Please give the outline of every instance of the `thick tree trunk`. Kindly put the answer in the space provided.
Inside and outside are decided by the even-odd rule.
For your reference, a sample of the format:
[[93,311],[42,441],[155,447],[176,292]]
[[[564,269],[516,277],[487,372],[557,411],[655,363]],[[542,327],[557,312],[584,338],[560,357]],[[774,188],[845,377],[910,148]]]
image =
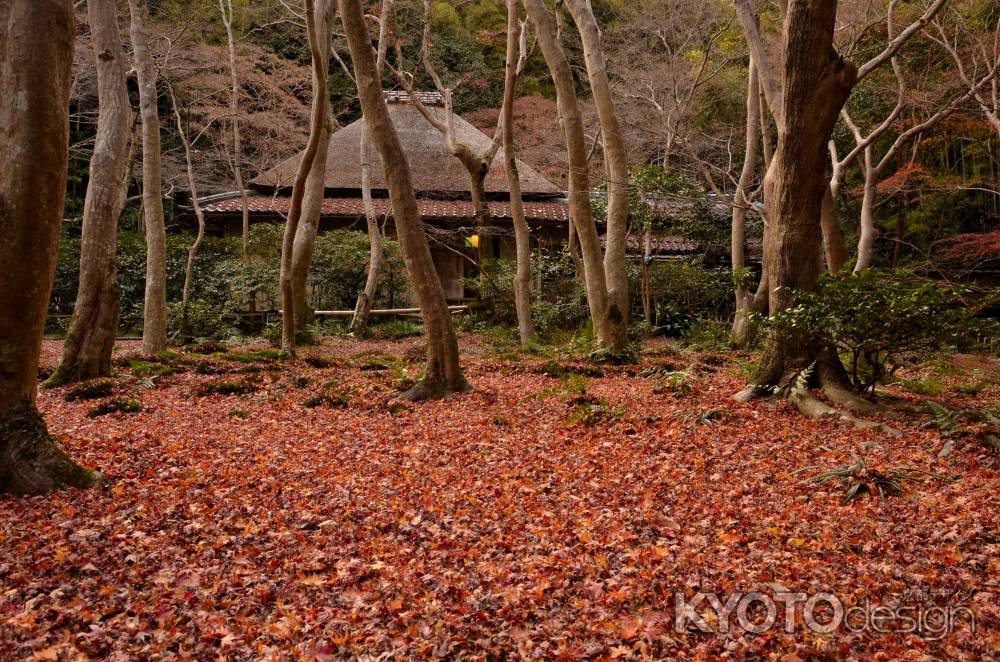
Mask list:
[[[797,291],[815,290],[820,268],[821,205],[828,183],[826,177],[826,148],[838,115],[856,80],[856,68],[833,50],[833,37],[837,0],[790,0],[784,24],[781,91],[778,124],[778,144],[765,180],[765,209],[770,228],[765,236],[764,265],[768,280],[769,308],[772,314],[790,306]],[[819,349],[801,335],[771,333],[753,381],[756,386],[772,386],[782,384],[792,375],[816,361]]]
[[747,194],[752,185],[759,155],[760,137],[760,100],[758,76],[756,68],[752,62],[749,68],[744,161],[734,197],[731,232],[731,263],[734,277],[738,276],[735,285],[735,312],[731,336],[732,343],[736,346],[744,346],[750,342],[750,325],[749,321],[753,298],[750,280],[742,275],[746,267],[745,251],[747,214],[750,203]]
[[324,123],[329,121],[329,102],[326,90],[327,60],[323,57],[322,38],[318,33],[320,27],[313,0],[305,0],[307,34],[311,51],[314,89],[309,140],[298,168],[293,186],[290,206],[283,237],[279,280],[283,312],[282,319],[282,349],[292,354],[297,343],[297,331],[292,274],[294,243],[304,206],[303,201],[308,178],[317,156],[324,131]]
[[602,350],[612,350],[619,345],[617,329],[609,318],[609,297],[601,247],[591,211],[587,153],[581,115],[576,96],[575,85],[570,67],[556,33],[552,18],[542,0],[522,0],[536,30],[538,41],[556,88],[558,113],[566,141],[569,164],[568,178],[570,215],[579,242],[588,301],[598,348]]
[[4,165],[0,170],[0,444],[0,492],[16,494],[38,494],[69,486],[90,487],[100,478],[76,464],[56,446],[36,408],[38,360],[54,274],[67,179],[69,140],[69,100],[76,24],[71,0],[11,0],[0,4],[0,22],[6,35],[0,45],[0,160]]
[[450,392],[469,390],[470,386],[464,377],[459,362],[458,343],[441,284],[430,253],[419,212],[408,163],[388,113],[375,60],[371,51],[371,40],[363,16],[359,0],[340,0],[341,16],[353,60],[358,91],[364,116],[372,139],[382,158],[398,237],[403,255],[423,318],[428,346],[428,357],[424,379],[401,397],[413,400],[440,397]]
[[[293,305],[296,329],[301,331],[312,319],[308,288],[308,277],[311,267],[315,241],[319,227],[325,195],[326,166],[333,121],[327,101],[327,111],[320,132],[316,154],[306,182],[302,210],[302,216],[294,237],[291,273],[293,293]],[[319,40],[321,59],[324,68],[330,57],[332,27],[336,12],[336,2],[332,0],[318,0],[316,7],[317,33]],[[312,82],[315,105],[320,97],[328,98],[326,79],[320,81],[314,73]]]
[[516,249],[516,273],[514,281],[515,303],[521,349],[528,350],[534,337],[531,306],[531,263],[530,230],[525,218],[517,164],[513,122],[515,89],[518,77],[517,72],[521,38],[518,0],[506,0],[507,10],[507,29],[504,94],[502,108],[502,137]]
[[96,61],[99,104],[99,116],[83,218],[79,286],[72,323],[64,345],[62,360],[47,385],[52,386],[109,375],[119,316],[119,300],[116,269],[117,225],[124,206],[125,194],[122,184],[126,174],[132,119],[126,84],[126,64],[119,31],[115,0],[89,0],[88,15]]
[[626,263],[626,246],[628,226],[629,170],[625,143],[618,120],[610,88],[604,56],[600,41],[600,31],[589,0],[567,0],[567,4],[581,38],[590,85],[600,124],[605,165],[608,179],[607,240],[604,253],[604,268],[608,293],[608,351],[620,352],[627,348],[630,303]]
[[138,80],[143,149],[143,213],[147,252],[147,262],[142,349],[148,355],[166,350],[166,241],[162,195],[161,168],[160,127],[157,109],[157,74],[149,46],[147,32],[149,21],[147,0],[129,0],[131,19],[130,31]]

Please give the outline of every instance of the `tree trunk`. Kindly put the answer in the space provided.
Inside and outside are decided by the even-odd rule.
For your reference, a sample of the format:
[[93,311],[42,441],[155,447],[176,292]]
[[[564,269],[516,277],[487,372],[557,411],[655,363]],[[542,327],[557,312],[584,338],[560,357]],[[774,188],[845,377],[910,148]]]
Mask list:
[[[778,126],[778,144],[765,180],[765,208],[769,226],[764,245],[764,268],[767,274],[770,310],[773,314],[789,306],[797,292],[815,290],[820,268],[821,205],[828,183],[826,179],[826,148],[838,115],[856,80],[856,68],[837,54],[832,45],[837,6],[836,0],[790,0],[784,26],[782,45],[782,74]],[[805,369],[817,359],[819,349],[811,344],[804,335],[771,333],[753,381],[756,386],[779,386],[797,372]]]
[[848,257],[847,250],[838,214],[838,206],[840,186],[839,176],[835,174],[824,193],[821,209],[821,225],[825,258],[827,270],[833,274],[838,273],[846,262]]
[[371,193],[371,167],[370,140],[366,129],[362,134],[360,147],[361,151],[361,176],[362,196],[370,247],[370,252],[364,288],[359,294],[350,327],[350,331],[358,336],[366,333],[381,271],[383,258],[382,237]]
[[589,192],[588,162],[582,120],[576,96],[575,85],[570,67],[554,28],[552,19],[542,0],[522,0],[536,30],[538,41],[556,88],[559,117],[566,141],[569,165],[568,180],[570,214],[579,242],[588,301],[598,348],[603,351],[616,348],[618,337],[617,330],[609,318],[609,298],[600,242],[592,216]]
[[[291,274],[293,293],[293,305],[296,329],[301,331],[312,319],[308,288],[308,277],[311,267],[315,241],[319,227],[325,195],[324,181],[333,121],[326,101],[327,111],[320,132],[316,154],[305,185],[301,220],[295,234],[293,246]],[[324,68],[330,57],[332,25],[335,19],[336,5],[335,0],[318,0],[316,16],[321,58]],[[314,73],[313,82],[314,105],[320,97],[329,98],[325,77],[321,82]]]
[[506,0],[507,10],[507,29],[504,94],[502,108],[502,137],[516,249],[516,273],[514,281],[515,303],[521,349],[528,350],[534,337],[531,306],[531,263],[530,230],[525,218],[516,158],[513,116],[521,31],[518,0]]
[[450,392],[463,391],[470,389],[460,367],[457,339],[441,285],[430,253],[419,212],[408,163],[388,113],[376,64],[371,52],[371,42],[359,0],[341,0],[341,16],[352,56],[359,96],[369,133],[382,158],[398,237],[403,255],[423,318],[428,346],[428,357],[425,374],[421,381],[401,397],[412,400],[440,397]]
[[130,31],[138,80],[143,149],[143,213],[147,252],[147,261],[142,349],[148,355],[166,350],[166,247],[161,176],[160,126],[157,109],[157,74],[149,47],[147,32],[149,21],[147,0],[129,0],[131,19]]
[[[351,333],[360,336],[366,333],[382,267],[383,258],[382,237],[371,193],[371,141],[367,129],[361,134],[360,147],[361,179],[362,198],[370,247],[370,255],[366,270],[366,282],[363,289],[358,296],[354,313],[349,328]],[[390,22],[393,16],[394,0],[383,0],[381,11],[376,63],[376,71],[380,81],[383,74],[388,45]]]
[[71,0],[12,0],[0,4],[0,25],[4,25],[5,37],[0,46],[0,160],[0,247],[0,323],[0,493],[39,494],[69,486],[89,487],[99,480],[99,476],[75,464],[53,441],[36,407],[38,362],[56,262],[67,179],[69,140],[69,102],[76,23]]
[[88,16],[95,54],[98,81],[99,115],[83,217],[79,286],[72,323],[64,345],[62,360],[47,385],[52,386],[109,375],[119,316],[119,298],[116,263],[117,225],[124,206],[125,192],[122,185],[126,173],[132,120],[126,84],[126,63],[121,43],[115,0],[89,0]]
[[863,168],[864,178],[862,204],[860,220],[860,232],[858,246],[858,254],[854,272],[857,273],[870,267],[874,256],[875,241],[877,236],[874,220],[874,210],[877,180],[879,174],[873,162],[873,146],[868,146],[864,152],[864,161]]
[[626,148],[611,93],[598,25],[593,13],[590,0],[567,0],[567,4],[581,38],[592,95],[600,122],[605,165],[608,179],[607,238],[604,254],[604,269],[608,294],[608,344],[605,348],[616,354],[628,347],[628,328],[630,313],[630,303],[626,263],[626,246],[628,226],[629,171]]
[[326,90],[327,62],[324,58],[319,31],[320,26],[315,9],[314,0],[305,0],[307,34],[311,51],[314,89],[309,140],[296,173],[283,237],[279,279],[283,313],[282,318],[282,349],[292,355],[297,342],[297,332],[292,274],[294,243],[304,206],[303,202],[307,181],[318,153],[324,132],[324,124],[329,121],[328,96]]
[[242,224],[242,257],[245,263],[249,263],[250,258],[248,250],[249,240],[249,201],[242,174],[242,141],[240,128],[239,105],[240,88],[236,68],[236,43],[233,27],[233,11],[232,0],[219,0],[219,9],[226,32],[231,83],[230,96],[230,108],[233,138],[233,169],[235,181],[241,200]]
[[735,193],[732,214],[731,241],[731,263],[735,281],[735,312],[731,336],[732,343],[736,346],[744,346],[750,342],[750,325],[749,320],[752,304],[751,281],[743,275],[746,267],[745,251],[747,214],[750,203],[747,194],[751,187],[756,170],[760,144],[760,100],[758,76],[756,66],[752,62],[749,67],[746,122],[746,131],[744,161]]
[[189,248],[187,259],[182,295],[182,310],[181,336],[183,341],[189,341],[188,314],[193,277],[194,267],[198,252],[203,242],[205,233],[205,218],[201,205],[194,174],[190,142],[175,95],[171,88],[170,98],[178,132],[184,151],[186,170],[192,204],[198,224],[198,230],[195,240]]

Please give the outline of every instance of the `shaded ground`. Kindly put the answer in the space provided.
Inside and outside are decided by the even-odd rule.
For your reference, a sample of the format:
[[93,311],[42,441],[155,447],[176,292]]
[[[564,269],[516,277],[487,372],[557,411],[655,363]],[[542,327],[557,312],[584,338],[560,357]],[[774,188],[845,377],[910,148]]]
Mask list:
[[[39,401],[53,432],[72,456],[108,475],[108,488],[15,500],[0,497],[0,659],[164,659],[338,659],[366,654],[416,658],[596,658],[773,659],[995,659],[1000,648],[998,456],[967,437],[946,438],[918,416],[891,420],[901,437],[832,420],[806,421],[786,403],[736,404],[729,399],[744,381],[734,355],[679,354],[662,344],[650,349],[641,367],[605,369],[603,376],[564,375],[566,364],[498,358],[479,337],[463,336],[467,373],[476,391],[447,401],[411,406],[392,403],[392,394],[419,370],[420,340],[358,343],[336,338],[303,353],[312,361],[280,362],[264,354],[183,355],[170,362],[179,373],[158,376],[162,363],[123,365],[110,396],[66,401],[69,388],[43,392]],[[831,592],[847,606],[912,604],[916,615],[932,605],[965,605],[976,615],[976,633],[962,614],[951,629],[921,624],[922,633],[813,632],[799,614],[786,634],[783,607],[777,625],[758,635],[718,620],[705,601],[696,608],[714,632],[700,632],[690,620],[676,627],[678,590],[689,600],[698,592],[768,592]],[[928,472],[901,497],[842,505],[843,486],[811,484],[808,477],[851,461],[854,452],[876,467],[909,465]],[[996,363],[977,361],[981,384],[965,388],[980,404],[997,400]],[[138,398],[142,411],[87,417],[88,411],[115,398]],[[46,340],[43,365],[54,366],[60,345]],[[943,396],[956,395],[946,374]],[[198,395],[207,390],[253,392]],[[138,349],[125,344],[121,358]]]

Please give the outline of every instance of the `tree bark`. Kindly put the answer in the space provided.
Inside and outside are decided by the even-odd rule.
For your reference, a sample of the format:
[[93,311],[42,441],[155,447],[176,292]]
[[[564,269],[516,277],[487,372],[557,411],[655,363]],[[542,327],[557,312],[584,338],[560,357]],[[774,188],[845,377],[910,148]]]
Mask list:
[[126,84],[126,63],[119,30],[115,0],[89,0],[88,17],[96,60],[99,106],[98,123],[83,216],[79,285],[72,322],[64,345],[62,361],[46,385],[53,386],[109,375],[119,316],[119,298],[116,263],[118,221],[124,207],[125,195],[122,184],[126,174],[132,119]]
[[630,313],[630,303],[626,263],[626,246],[628,227],[629,169],[626,148],[611,93],[598,25],[593,13],[590,0],[567,0],[567,4],[581,38],[591,90],[600,123],[605,164],[608,180],[607,184],[608,196],[606,243],[604,251],[604,268],[608,293],[609,350],[618,353],[628,347],[628,328]]
[[192,205],[198,224],[198,230],[195,240],[189,248],[185,272],[185,279],[183,284],[181,309],[182,313],[181,330],[182,341],[189,341],[188,312],[193,279],[194,267],[198,252],[203,242],[206,228],[205,218],[201,205],[194,174],[191,146],[175,94],[172,87],[169,91],[171,103],[179,136],[182,142],[184,152],[187,176]]
[[504,91],[502,109],[502,137],[516,250],[516,272],[514,282],[516,311],[521,349],[528,350],[534,338],[531,305],[531,264],[530,229],[526,221],[517,166],[513,119],[515,94],[518,77],[519,59],[524,57],[526,49],[522,43],[522,31],[519,19],[519,0],[506,0],[507,12],[507,30]]
[[[382,267],[383,258],[382,235],[372,198],[371,185],[371,141],[367,129],[361,135],[360,147],[361,181],[362,198],[370,247],[369,260],[366,269],[366,282],[358,297],[354,313],[350,325],[350,332],[358,336],[366,333]],[[383,0],[380,18],[379,37],[376,61],[376,71],[380,81],[383,74],[388,45],[389,31],[389,24],[393,16],[394,0]]]
[[149,21],[147,0],[129,0],[131,19],[130,31],[138,80],[143,149],[143,212],[147,252],[147,262],[142,349],[148,355],[166,350],[166,246],[161,177],[160,125],[157,109],[157,74],[149,46],[147,32]]
[[326,91],[327,62],[323,57],[314,0],[305,0],[307,34],[311,52],[313,76],[315,80],[309,139],[297,171],[293,186],[290,206],[283,237],[279,280],[282,303],[282,350],[294,355],[298,329],[296,324],[294,288],[292,278],[294,243],[303,210],[303,200],[308,179],[318,152],[324,131],[323,124],[329,121],[328,98]]
[[855,265],[854,272],[857,273],[870,267],[874,256],[875,242],[877,235],[874,219],[874,208],[878,173],[873,162],[873,148],[870,144],[864,151],[864,159],[863,172],[864,178],[857,259]]
[[341,15],[354,65],[356,82],[364,116],[372,139],[382,158],[398,237],[403,255],[423,318],[428,346],[428,358],[424,378],[401,397],[412,400],[440,397],[448,393],[471,389],[460,368],[457,339],[441,285],[428,246],[417,204],[408,163],[387,109],[367,27],[365,23],[359,0],[340,0]]
[[589,193],[588,160],[582,121],[571,69],[556,33],[552,18],[542,0],[522,0],[535,28],[539,44],[556,88],[559,117],[566,141],[569,165],[568,180],[570,215],[579,242],[588,301],[598,349],[612,352],[619,344],[617,330],[609,318],[609,296],[600,241],[592,216]]
[[99,480],[99,476],[77,465],[54,443],[36,406],[38,362],[57,256],[67,178],[69,141],[69,102],[76,23],[71,0],[12,0],[0,4],[0,25],[4,25],[5,37],[0,46],[0,163],[0,247],[0,323],[0,492],[22,495],[39,494],[69,486],[89,487]]
[[[821,205],[828,185],[825,174],[826,148],[838,115],[856,81],[857,71],[853,64],[840,57],[832,47],[837,0],[790,0],[783,28],[781,82],[777,115],[778,143],[765,179],[765,212],[770,227],[765,234],[764,262],[771,315],[791,305],[796,292],[815,290],[820,268]],[[758,386],[778,385],[816,361],[819,349],[811,344],[804,335],[771,333],[753,381]]]
[[[306,181],[302,207],[302,216],[294,238],[291,273],[293,293],[293,305],[296,329],[301,331],[311,320],[311,309],[309,301],[308,282],[315,242],[319,227],[325,195],[325,173],[333,121],[326,101],[326,114],[320,130],[316,154]],[[336,2],[332,0],[319,0],[316,4],[317,33],[319,41],[321,61],[325,70],[330,57],[332,27],[336,12]],[[319,81],[314,71],[312,83],[315,105],[321,97],[328,100],[329,95],[325,77]]]
[[242,226],[242,257],[245,263],[249,263],[250,258],[248,250],[249,240],[249,201],[242,174],[242,138],[240,128],[239,103],[240,87],[237,75],[236,62],[236,41],[233,29],[233,9],[232,0],[219,0],[219,7],[222,20],[226,31],[231,82],[230,95],[230,109],[232,125],[233,143],[233,169],[235,181],[241,200]]
[[745,253],[747,212],[750,204],[747,193],[752,185],[760,149],[760,97],[758,76],[756,66],[752,62],[749,67],[746,121],[746,132],[744,160],[734,197],[731,233],[731,264],[735,279],[735,312],[731,336],[732,343],[737,346],[744,346],[750,342],[750,315],[753,297],[750,281],[742,275],[746,265]]

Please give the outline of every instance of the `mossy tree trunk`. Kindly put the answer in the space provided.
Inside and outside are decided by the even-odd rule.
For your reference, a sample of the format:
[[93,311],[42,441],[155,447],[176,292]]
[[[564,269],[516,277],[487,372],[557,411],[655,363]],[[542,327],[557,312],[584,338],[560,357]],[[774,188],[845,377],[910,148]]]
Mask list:
[[69,97],[76,26],[71,0],[13,0],[0,4],[0,23],[7,29],[0,51],[0,161],[5,165],[0,170],[0,448],[0,492],[15,494],[39,494],[69,486],[88,487],[95,483],[97,476],[74,463],[52,440],[36,407],[38,361],[54,274],[67,179],[69,138]]

